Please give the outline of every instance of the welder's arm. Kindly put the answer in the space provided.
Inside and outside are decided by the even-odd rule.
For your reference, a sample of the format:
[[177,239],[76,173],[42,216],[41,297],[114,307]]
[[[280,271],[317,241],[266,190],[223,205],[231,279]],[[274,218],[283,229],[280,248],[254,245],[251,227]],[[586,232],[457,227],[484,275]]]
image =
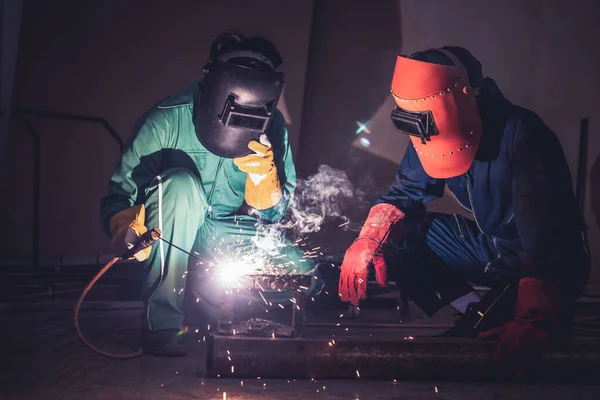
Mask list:
[[389,189],[387,194],[379,197],[371,209],[358,237],[346,252],[342,263],[339,284],[339,295],[342,301],[357,305],[361,299],[366,298],[368,267],[371,263],[375,270],[376,280],[380,286],[386,286],[388,282],[387,277],[387,266],[384,260],[381,250],[393,231],[393,236],[402,235],[404,230],[404,217],[406,213],[424,212],[426,203],[443,195],[445,181],[431,178],[424,171],[412,145],[410,143],[398,169],[395,182]]
[[268,136],[271,143],[273,153],[276,172],[276,176],[279,182],[278,189],[281,193],[281,197],[277,203],[265,209],[257,210],[259,215],[262,220],[270,222],[277,222],[283,217],[290,207],[291,201],[291,197],[294,193],[296,186],[296,171],[289,142],[288,133],[285,121],[282,114],[278,112],[274,119]]
[[[159,174],[162,154],[159,128],[155,121],[146,116],[137,121],[132,134],[127,141],[126,145],[109,182],[107,195],[101,201],[101,218],[103,227],[108,236],[113,239],[113,250],[117,253],[127,248],[127,241],[135,240],[135,236],[143,234],[146,230],[144,223],[145,212],[140,194],[147,188],[153,179]],[[146,248],[145,254],[136,255],[137,259],[141,261],[149,256],[150,248]]]
[[560,273],[565,271],[564,263],[568,261],[564,254],[565,245],[573,241],[568,237],[574,233],[568,228],[572,225],[564,220],[565,206],[563,199],[568,198],[563,191],[572,191],[571,186],[559,187],[564,180],[558,177],[558,173],[569,174],[569,171],[559,171],[556,167],[562,154],[560,144],[555,137],[544,133],[544,126],[537,126],[536,121],[521,120],[517,125],[512,153],[513,181],[513,201],[514,217],[521,240],[523,250],[520,255],[523,276],[547,280],[561,281]]
[[564,304],[564,296],[559,288],[559,271],[566,271],[567,260],[564,259],[565,240],[568,227],[561,227],[562,204],[559,199],[564,197],[558,191],[573,190],[569,187],[559,188],[552,177],[556,178],[556,171],[552,163],[556,164],[556,158],[562,151],[558,142],[552,135],[544,135],[544,128],[535,121],[521,121],[517,126],[512,154],[513,180],[513,204],[517,228],[521,237],[523,250],[521,254],[523,276],[519,284],[515,318],[503,326],[481,334],[482,338],[498,337],[500,341],[493,355],[494,362],[512,364],[524,368],[529,368],[534,360],[542,355],[549,345],[552,332],[556,328],[559,314]]
[[432,178],[425,172],[410,141],[396,174],[395,182],[391,185],[387,193],[381,196],[376,200],[375,204],[384,203],[389,203],[406,213],[417,211],[424,211],[427,203],[443,196],[445,184],[445,180]]

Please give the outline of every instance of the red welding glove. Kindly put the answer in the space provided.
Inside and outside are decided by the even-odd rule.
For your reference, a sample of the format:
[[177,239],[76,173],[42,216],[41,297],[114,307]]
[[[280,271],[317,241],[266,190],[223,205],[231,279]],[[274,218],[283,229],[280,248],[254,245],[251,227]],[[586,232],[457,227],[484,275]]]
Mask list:
[[520,375],[525,375],[542,356],[550,345],[550,338],[557,325],[559,314],[563,306],[563,297],[559,292],[555,285],[539,279],[526,277],[520,280],[517,299],[515,318],[504,325],[479,334],[481,339],[500,339],[492,357],[492,362],[506,366],[518,367]]
[[358,306],[360,300],[366,298],[368,266],[371,262],[375,268],[377,283],[382,286],[387,286],[387,272],[381,248],[387,239],[391,228],[403,219],[404,213],[391,204],[382,203],[372,207],[358,237],[346,252],[341,267],[341,272],[339,284],[339,295],[342,301],[346,302],[350,301],[353,305]]

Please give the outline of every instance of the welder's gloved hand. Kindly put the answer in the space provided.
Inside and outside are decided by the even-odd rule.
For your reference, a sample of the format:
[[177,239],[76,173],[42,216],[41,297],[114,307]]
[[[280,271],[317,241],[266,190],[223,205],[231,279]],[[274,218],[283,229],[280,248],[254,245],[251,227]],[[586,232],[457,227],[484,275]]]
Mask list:
[[548,282],[535,278],[526,277],[520,280],[517,299],[515,318],[502,326],[480,333],[479,337],[483,339],[499,339],[492,357],[492,362],[509,367],[518,368],[520,377],[526,375],[540,359],[549,347],[552,334],[557,325],[560,313],[563,308],[563,297],[555,286]]
[[382,203],[372,207],[358,237],[346,252],[341,267],[341,272],[339,284],[339,295],[342,301],[346,302],[350,301],[352,305],[358,306],[360,300],[366,298],[368,266],[371,262],[375,268],[377,283],[383,287],[387,286],[387,268],[381,250],[389,235],[391,228],[395,225],[401,223],[405,214],[392,204]]
[[[148,230],[145,225],[145,207],[142,203],[141,205],[131,207],[123,210],[115,214],[111,219],[112,248],[117,256],[121,256],[137,242],[138,238]],[[142,262],[149,258],[152,246],[149,246],[134,255],[133,259]]]
[[258,210],[264,210],[272,207],[278,203],[282,197],[282,191],[280,185],[280,181],[274,161],[274,154],[266,134],[261,134],[259,141],[251,141],[248,146],[255,153],[249,155],[233,159],[235,165],[242,171],[248,174],[246,181],[245,192],[245,199],[247,204]]

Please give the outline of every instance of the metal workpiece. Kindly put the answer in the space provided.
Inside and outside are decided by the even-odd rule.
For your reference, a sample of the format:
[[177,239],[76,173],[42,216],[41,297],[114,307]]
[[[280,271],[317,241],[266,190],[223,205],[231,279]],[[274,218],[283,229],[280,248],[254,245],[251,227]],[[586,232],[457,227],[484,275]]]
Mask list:
[[244,289],[271,290],[297,290],[306,289],[310,286],[312,277],[311,275],[281,275],[258,274],[254,275],[248,275],[241,277],[237,286],[233,290],[237,288]]
[[[215,335],[236,336],[300,337],[304,331],[306,323],[306,309],[307,297],[305,293],[311,283],[312,275],[286,275],[282,276],[270,275],[249,275],[241,278],[235,287],[229,287],[221,290],[220,299],[220,307]],[[264,295],[265,291],[290,291],[290,296],[286,305],[276,304],[266,300]]]
[[[511,371],[494,366],[489,362],[495,343],[472,339],[415,338],[411,340],[369,340],[364,338],[346,339],[333,339],[308,338],[282,339],[214,336],[212,346],[209,376],[225,378],[239,378],[332,379],[368,379],[405,381],[416,380],[448,381],[453,380],[484,381],[508,379]],[[556,348],[547,354],[535,375],[528,378],[535,381],[560,382],[594,382],[597,370],[600,366],[600,342],[589,340],[579,340]]]

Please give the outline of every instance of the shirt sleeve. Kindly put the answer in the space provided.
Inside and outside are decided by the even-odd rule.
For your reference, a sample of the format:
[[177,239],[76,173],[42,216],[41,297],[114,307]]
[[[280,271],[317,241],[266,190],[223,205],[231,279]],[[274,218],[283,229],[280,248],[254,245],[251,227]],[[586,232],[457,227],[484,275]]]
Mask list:
[[390,187],[387,193],[381,196],[376,200],[375,204],[386,203],[393,204],[405,213],[412,211],[410,210],[424,211],[427,203],[443,196],[445,181],[442,179],[435,179],[429,176],[424,170],[413,147],[410,142],[397,171],[395,181]]
[[113,215],[120,211],[138,204],[144,201],[142,194],[152,181],[160,172],[160,168],[162,157],[161,133],[156,121],[148,115],[145,115],[136,122],[132,134],[127,141],[125,147],[109,182],[107,194],[101,199],[101,220],[104,231],[110,238],[110,221]]
[[525,116],[517,122],[512,149],[513,181],[513,201],[517,228],[522,241],[522,251],[520,255],[523,275],[543,279],[558,279],[569,263],[565,256],[580,237],[577,228],[581,229],[569,169],[560,143],[557,138],[540,119]]

